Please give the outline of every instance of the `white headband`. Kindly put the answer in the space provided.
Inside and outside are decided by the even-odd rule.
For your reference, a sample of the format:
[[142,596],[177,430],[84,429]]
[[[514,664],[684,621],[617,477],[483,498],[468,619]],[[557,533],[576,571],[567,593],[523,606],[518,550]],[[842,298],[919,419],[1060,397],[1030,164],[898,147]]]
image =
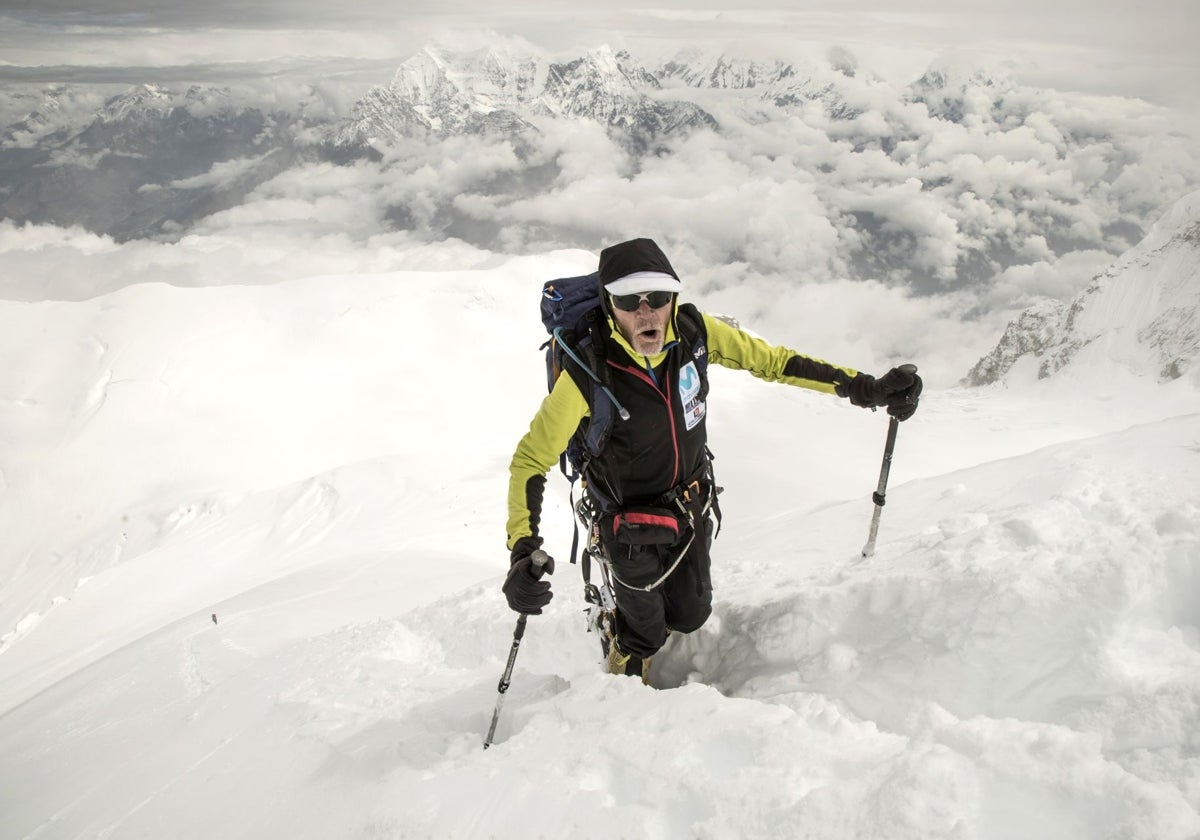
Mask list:
[[678,293],[682,291],[682,284],[678,279],[667,273],[654,271],[640,271],[624,276],[605,285],[606,291],[613,295],[619,295],[658,291],[664,291]]

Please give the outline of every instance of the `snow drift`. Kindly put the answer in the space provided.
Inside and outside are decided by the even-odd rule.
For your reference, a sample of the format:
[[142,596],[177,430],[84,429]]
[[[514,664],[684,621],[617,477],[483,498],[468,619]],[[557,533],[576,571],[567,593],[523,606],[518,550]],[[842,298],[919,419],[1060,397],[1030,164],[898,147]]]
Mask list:
[[698,633],[673,639],[653,663],[653,689],[599,672],[599,644],[585,633],[578,573],[564,561],[571,534],[564,482],[551,480],[544,528],[560,561],[551,609],[530,621],[494,748],[481,750],[515,619],[500,595],[507,460],[544,390],[534,292],[543,277],[586,270],[593,256],[571,251],[468,271],[310,277],[278,285],[187,289],[146,283],[83,302],[0,303],[0,411],[4,547],[0,562],[0,832],[3,837],[583,837],[1194,838],[1200,825],[1200,399],[1186,379],[1162,385],[1127,371],[1107,378],[1112,390],[1051,379],[1023,387],[929,391],[917,416],[902,426],[876,557],[860,558],[884,433],[883,415],[722,370],[714,371],[710,418],[726,522],[714,549],[715,617]]

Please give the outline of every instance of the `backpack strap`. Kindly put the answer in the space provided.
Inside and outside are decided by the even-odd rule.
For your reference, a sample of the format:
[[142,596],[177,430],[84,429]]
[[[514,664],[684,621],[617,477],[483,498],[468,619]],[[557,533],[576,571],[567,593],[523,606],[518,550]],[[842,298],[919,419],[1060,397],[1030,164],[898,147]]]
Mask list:
[[[593,310],[587,314],[589,334],[587,343],[581,342],[573,349],[564,336],[563,329],[557,328],[554,332],[554,336],[559,342],[564,352],[599,388],[615,408],[622,420],[629,420],[630,414],[612,392],[603,350],[603,339],[598,339],[598,327],[595,326],[598,310]],[[585,396],[594,389],[584,388],[578,378],[571,374]],[[596,407],[591,399],[588,406],[594,411]]]
[[[607,321],[598,307],[586,313],[575,331],[555,330],[553,339],[565,354],[562,368],[571,378],[589,406],[589,417],[583,421],[560,458],[560,468],[569,481],[573,492],[575,483],[587,469],[587,464],[601,453],[609,437],[616,418],[628,419],[630,414],[620,403],[611,389],[611,378],[607,363],[606,341],[609,333]],[[577,521],[571,549],[571,563],[575,562],[579,545],[579,534]]]

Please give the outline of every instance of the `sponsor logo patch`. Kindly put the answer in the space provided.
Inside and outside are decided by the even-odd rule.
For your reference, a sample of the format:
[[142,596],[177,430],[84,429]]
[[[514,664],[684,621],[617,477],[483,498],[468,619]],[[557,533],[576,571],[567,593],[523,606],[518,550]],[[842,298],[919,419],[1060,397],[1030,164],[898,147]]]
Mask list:
[[686,429],[690,431],[703,420],[706,412],[706,403],[699,398],[701,387],[701,377],[693,361],[680,368],[679,381],[679,392],[684,411]]

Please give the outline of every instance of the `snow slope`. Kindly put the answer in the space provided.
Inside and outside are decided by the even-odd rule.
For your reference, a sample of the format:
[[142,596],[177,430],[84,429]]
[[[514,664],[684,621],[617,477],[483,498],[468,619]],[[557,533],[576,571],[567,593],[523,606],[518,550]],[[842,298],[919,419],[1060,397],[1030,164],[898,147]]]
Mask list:
[[0,838],[593,837],[1196,838],[1200,829],[1200,399],[1192,385],[1127,375],[1055,377],[1023,388],[931,391],[915,419],[902,425],[876,556],[862,560],[886,419],[833,399],[715,370],[709,416],[726,521],[715,548],[716,615],[699,633],[673,639],[653,665],[655,690],[598,672],[598,644],[584,632],[577,572],[565,562],[571,534],[564,481],[552,479],[544,528],[560,562],[551,609],[530,620],[494,748],[481,750],[515,620],[500,595],[507,460],[544,390],[533,292],[543,277],[589,269],[593,255],[570,252],[500,262],[477,271],[307,277],[276,285],[186,289],[146,283],[82,302],[0,302],[0,527]]
[[1006,378],[1014,366],[1021,375],[1045,377],[1071,365],[1095,371],[1117,366],[1143,372],[1153,371],[1162,380],[1174,379],[1190,374],[1195,382],[1200,382],[1197,360],[1200,356],[1200,191],[1181,198],[1153,227],[1147,236],[1100,274],[1068,304],[1058,301],[1042,301],[1024,312],[1011,323],[998,345],[969,372],[967,382],[982,385]]

